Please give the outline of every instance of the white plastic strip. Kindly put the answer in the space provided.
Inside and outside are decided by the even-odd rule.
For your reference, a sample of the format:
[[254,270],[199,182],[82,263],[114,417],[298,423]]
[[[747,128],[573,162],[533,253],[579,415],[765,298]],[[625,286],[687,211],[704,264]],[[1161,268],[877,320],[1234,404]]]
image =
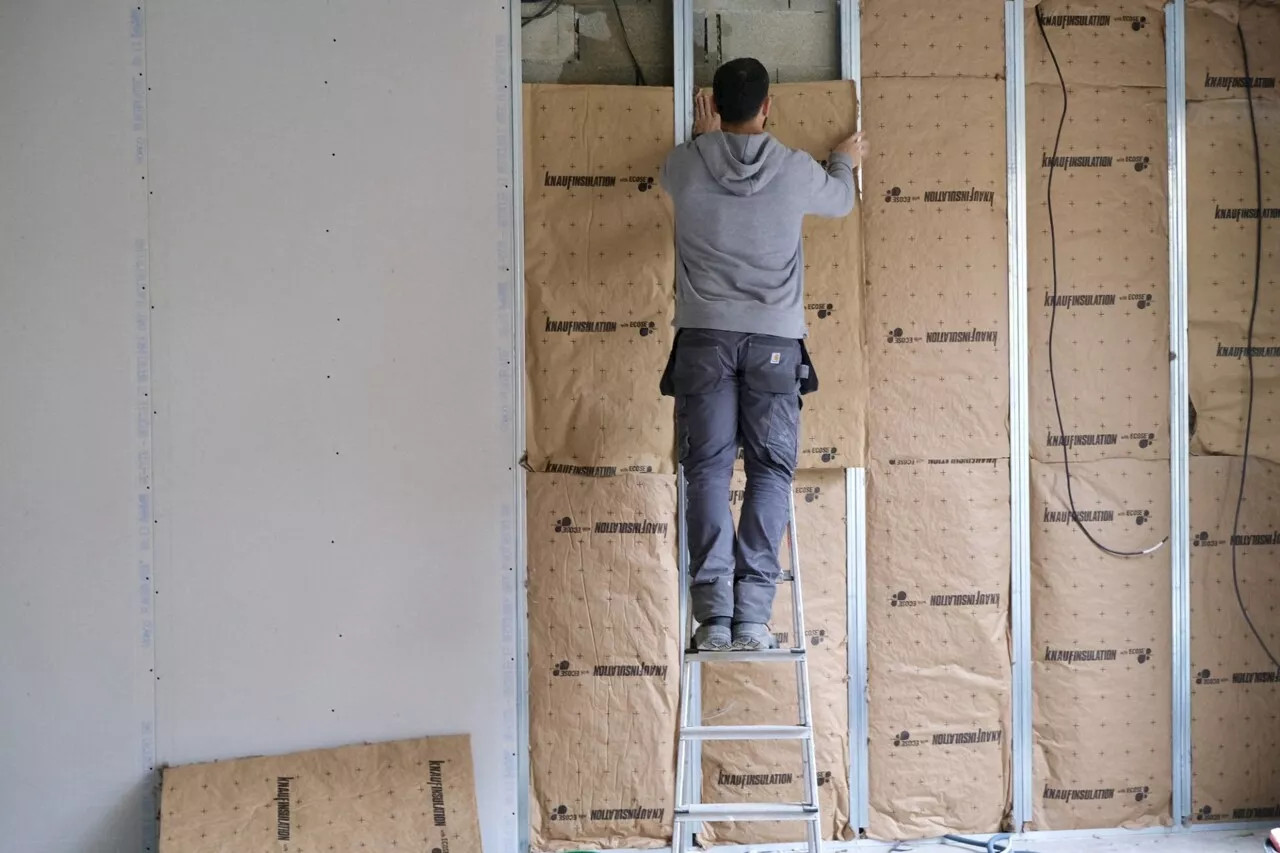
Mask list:
[[850,812],[854,830],[860,834],[869,824],[869,739],[866,568],[866,475],[865,469],[846,469],[847,570],[848,658],[848,694],[850,737],[849,774]]
[[1172,757],[1173,816],[1175,825],[1186,825],[1191,812],[1191,695],[1189,497],[1189,439],[1187,309],[1186,183],[1185,0],[1177,0],[1165,8],[1169,172],[1168,176],[1170,307],[1170,415],[1171,515],[1170,537],[1172,584]]
[[498,369],[503,372],[503,426],[510,442],[511,501],[500,509],[503,561],[504,749],[504,805],[509,814],[500,848],[524,853],[530,849],[528,673],[526,484],[522,463],[525,440],[525,403],[524,399],[525,345],[523,206],[524,197],[521,20],[521,3],[510,0],[505,7],[509,18],[506,49],[498,52],[498,86],[508,100],[507,109],[499,112],[498,140],[500,185],[498,201],[501,240],[497,251],[498,314],[502,337],[510,340],[510,349],[498,353]]
[[1011,577],[1012,637],[1012,743],[1013,829],[1020,831],[1032,818],[1032,714],[1030,570],[1030,510],[1029,487],[1030,445],[1028,405],[1028,374],[1025,150],[1026,146],[1024,22],[1024,0],[1006,0],[1005,11],[1008,222],[1008,286],[1010,377]]

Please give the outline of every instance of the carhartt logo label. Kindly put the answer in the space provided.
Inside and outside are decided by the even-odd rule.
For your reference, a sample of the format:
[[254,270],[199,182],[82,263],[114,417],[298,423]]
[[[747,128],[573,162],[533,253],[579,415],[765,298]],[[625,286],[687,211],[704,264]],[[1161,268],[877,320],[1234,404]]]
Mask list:
[[277,777],[277,791],[275,799],[276,808],[277,841],[291,841],[291,783],[295,777]]
[[662,821],[666,809],[638,806],[620,808],[590,809],[589,819],[594,822],[625,822],[648,821]]
[[781,358],[781,354],[778,352],[773,352],[770,356],[770,364],[780,364]]
[[652,176],[627,176],[556,174],[544,172],[544,186],[564,188],[570,190],[581,188],[588,189],[614,188],[620,186],[631,186],[641,193],[646,192],[653,188],[655,181]]
[[599,478],[614,477],[618,475],[618,468],[611,466],[582,466],[554,463],[547,463],[544,469],[545,473],[569,474],[574,476]]
[[1219,206],[1215,206],[1215,219],[1228,220],[1244,220],[1280,218],[1280,208],[1272,207],[1263,208],[1255,207],[1224,208]]
[[1280,357],[1280,346],[1256,346],[1252,347],[1240,346],[1225,346],[1219,343],[1215,354],[1219,357],[1238,359],[1249,357],[1256,358],[1263,358]]
[[444,791],[443,773],[444,761],[429,761],[429,782],[433,813],[433,823],[435,827],[447,827],[447,812]]
[[1118,660],[1120,650],[1114,649],[1056,649],[1046,646],[1044,660],[1048,662],[1081,663],[1110,662]]
[[961,344],[984,343],[996,344],[998,339],[998,331],[971,329],[970,330],[926,332],[926,342],[933,344]]
[[1227,90],[1252,88],[1257,89],[1272,89],[1276,87],[1276,78],[1259,76],[1250,77],[1238,76],[1219,76],[1206,73],[1204,84],[1205,88],[1219,88]]
[[831,303],[815,303],[806,305],[806,310],[815,311],[819,319],[825,319],[833,315],[835,311],[835,306]]
[[642,535],[666,537],[668,530],[668,522],[655,522],[647,520],[621,522],[604,521],[596,522],[593,529],[596,534]]
[[789,785],[794,781],[794,775],[790,773],[733,774],[721,770],[718,775],[718,784],[727,787],[755,787]]
[[1040,16],[1045,28],[1055,27],[1059,28],[1076,27],[1108,27],[1114,24],[1128,24],[1130,29],[1136,32],[1144,29],[1147,23],[1147,16],[1140,16],[1124,15],[1120,16],[1104,15],[1056,15]]

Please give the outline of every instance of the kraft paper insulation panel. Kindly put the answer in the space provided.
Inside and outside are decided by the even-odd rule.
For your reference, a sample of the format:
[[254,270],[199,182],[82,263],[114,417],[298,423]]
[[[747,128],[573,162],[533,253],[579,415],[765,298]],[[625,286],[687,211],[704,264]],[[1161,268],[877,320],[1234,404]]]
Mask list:
[[1244,33],[1255,99],[1275,99],[1280,96],[1276,83],[1280,70],[1280,56],[1276,46],[1280,44],[1280,8],[1273,4],[1238,3],[1231,0],[1189,0],[1186,11],[1186,83],[1188,100],[1239,99],[1246,97],[1246,82],[1237,21]]
[[[806,218],[803,229],[806,317],[809,336],[806,344],[819,378],[820,391],[806,396],[801,421],[800,468],[838,468],[863,466],[865,459],[867,391],[867,364],[863,319],[861,219],[857,208],[849,216],[838,219]],[[832,148],[856,129],[857,99],[853,84],[844,82],[772,85],[774,101],[769,123],[771,133],[788,146],[803,150],[824,162]]]
[[991,832],[999,828],[1009,807],[1009,707],[1011,684],[1008,630],[1009,554],[1009,470],[1005,459],[969,460],[904,458],[872,461],[868,471],[867,594],[870,719],[870,835],[892,839],[938,836],[947,832]]
[[[998,0],[949,0],[945,4],[927,0],[861,0],[861,72],[864,80],[871,77],[1002,77],[1004,69],[1004,4]],[[892,144],[888,139],[879,144]]]
[[674,143],[672,91],[666,87],[525,86],[525,268],[527,311],[527,463],[536,470],[606,468],[618,471],[674,472],[673,402],[658,393],[658,382],[671,348],[674,276],[673,220],[670,202],[657,183],[659,168]]
[[[672,90],[650,87],[526,85],[525,89],[528,462],[532,470],[592,473],[675,472],[672,400],[660,396],[657,385],[671,348],[674,289],[673,221],[670,201],[657,183],[658,170],[673,145]],[[801,438],[801,467],[845,467],[863,464],[866,381],[861,309],[859,219],[856,213],[839,220],[807,219],[804,232],[808,345],[820,379],[820,391],[806,399]],[[783,142],[823,157],[856,127],[857,101],[851,82],[777,85],[771,130]]]
[[1058,85],[1059,81],[1051,56],[1036,20],[1036,8],[1040,11],[1049,43],[1068,85],[1103,87],[1129,86],[1163,88],[1166,84],[1163,0],[1098,0],[1091,2],[1076,0],[1044,0],[1038,4],[1027,2],[1025,40],[1027,81],[1032,84]]
[[[1170,694],[1170,566],[1167,546],[1146,557],[1120,559],[1096,548],[1071,520],[1063,465],[1032,462],[1032,607],[1035,828],[1052,830],[1168,825],[1171,799]],[[1111,549],[1133,551],[1148,548],[1169,534],[1169,470],[1167,462],[1116,459],[1071,464],[1071,487],[1078,515],[1094,537]]]
[[1004,82],[981,79],[881,79],[865,80],[864,126],[873,142],[863,173],[869,381],[868,449],[870,458],[881,462],[895,455],[1008,457],[1007,253]]
[[[1222,99],[1187,104],[1190,393],[1193,410],[1193,453],[1242,455],[1248,398],[1247,336],[1257,254],[1257,197],[1253,144],[1247,101]],[[1280,102],[1258,99],[1254,106],[1263,171],[1261,283],[1252,349],[1255,388],[1250,455],[1280,462],[1280,295],[1273,283],[1280,277],[1280,260],[1274,251],[1280,204]]]
[[556,474],[528,475],[528,583],[530,749],[532,846],[540,851],[583,847],[660,847],[670,841],[679,676],[676,505],[675,477],[659,475],[630,475],[608,478],[590,478]]
[[161,798],[160,853],[274,853],[281,850],[314,851],[339,850],[429,850],[433,853],[482,853],[482,849],[469,736],[461,735],[362,745],[166,768],[163,772]]
[[[1072,461],[1117,458],[1168,459],[1168,383],[1169,357],[1167,143],[1164,89],[1071,87],[1056,161],[1052,155],[1064,104],[1061,88],[1058,84],[1028,86],[1028,272],[1032,456],[1040,461],[1062,462],[1064,436]],[[1060,430],[1049,372],[1049,331],[1055,303],[1048,197],[1051,162],[1053,218],[1057,249],[1056,317],[1053,328],[1055,375],[1062,419]]]
[[[1232,532],[1241,474],[1240,460],[1221,457],[1198,457],[1191,459],[1191,513],[1192,705],[1192,809],[1197,824],[1280,818],[1280,675],[1251,631],[1240,608],[1232,578]],[[1245,497],[1235,551],[1241,593],[1251,619],[1274,654],[1280,654],[1280,571],[1280,467],[1260,459],[1251,459],[1247,467]]]
[[[536,850],[664,846],[670,841],[679,669],[675,478],[650,474],[591,479],[554,473],[528,476],[531,790],[532,844]],[[815,719],[825,833],[830,837],[848,838],[848,751],[844,472],[799,472],[795,483]],[[799,795],[799,753],[796,744],[758,743],[708,743],[704,748],[705,799],[779,799]],[[777,668],[723,664],[704,667],[704,720],[709,724],[784,722],[796,713],[794,675]],[[700,835],[706,841],[788,839],[796,826],[756,823],[710,827]],[[784,643],[790,641],[790,586],[780,585],[774,624]],[[731,496],[736,516],[744,480],[738,474]]]
[[[853,836],[849,823],[849,758],[846,519],[845,475],[842,471],[801,471],[794,484],[812,704],[823,838],[847,840]],[[711,741],[703,745],[703,799],[707,802],[800,802],[804,794],[800,743],[788,741]],[[709,725],[762,724],[794,725],[798,722],[797,687],[794,666],[737,663],[702,666],[702,720]],[[802,823],[708,823],[698,835],[702,844],[723,844],[803,841],[805,828]],[[771,625],[782,647],[794,644],[791,583],[779,584]],[[736,520],[740,510],[745,478],[736,474],[731,500]],[[791,564],[784,540],[782,566]]]

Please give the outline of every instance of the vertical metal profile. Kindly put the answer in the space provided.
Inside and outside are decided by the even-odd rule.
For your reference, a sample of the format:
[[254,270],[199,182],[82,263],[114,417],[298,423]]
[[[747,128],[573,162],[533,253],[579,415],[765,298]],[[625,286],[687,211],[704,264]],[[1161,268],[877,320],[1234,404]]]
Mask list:
[[[675,144],[679,145],[692,138],[693,120],[693,0],[672,0],[673,41],[674,119]],[[679,575],[681,608],[678,637],[681,653],[692,638],[684,635],[689,622],[687,614],[691,604],[688,599],[689,569],[685,515],[687,499],[683,468],[677,466]],[[685,802],[700,801],[702,785],[702,743],[694,740],[688,747],[691,754],[689,773],[683,778]],[[690,719],[698,723],[702,720],[701,699],[701,673],[698,667],[691,677],[688,701]],[[693,823],[675,823],[672,832],[687,832],[684,850],[693,849],[692,836],[701,826]]]
[[514,625],[504,643],[508,666],[514,670],[514,706],[515,835],[518,853],[530,851],[530,752],[527,569],[527,540],[526,479],[522,463],[526,433],[525,390],[524,206],[522,24],[521,3],[510,0],[507,89],[509,94],[510,244],[509,272],[510,296],[506,301],[510,316],[512,349],[508,361],[511,443],[510,465],[513,492],[510,518],[504,520],[510,529],[503,538],[513,540],[507,568],[508,607],[514,609]]
[[1186,230],[1186,173],[1185,0],[1176,0],[1165,8],[1168,148],[1170,363],[1170,455],[1171,501],[1170,530],[1172,609],[1172,761],[1173,817],[1175,826],[1184,826],[1191,813],[1191,698],[1190,593],[1189,442],[1187,310],[1188,290]]
[[1032,819],[1032,713],[1030,539],[1028,372],[1026,225],[1026,110],[1024,31],[1024,0],[1005,0],[1008,257],[1008,284],[1010,379],[1010,418],[1012,689],[1012,751],[1013,831],[1021,832]]
[[693,109],[693,72],[694,68],[693,47],[693,0],[673,0],[673,51],[675,118],[675,142],[679,144],[689,140],[692,135]]
[[850,809],[855,832],[866,830],[869,820],[869,761],[867,621],[866,534],[866,473],[863,468],[846,469],[846,514],[847,534],[846,547],[848,642],[848,697],[850,738],[849,775]]
[[[842,79],[855,81],[859,96],[861,98],[860,35],[860,0],[839,0],[839,14],[841,69]],[[861,126],[861,119],[859,115],[859,129]]]

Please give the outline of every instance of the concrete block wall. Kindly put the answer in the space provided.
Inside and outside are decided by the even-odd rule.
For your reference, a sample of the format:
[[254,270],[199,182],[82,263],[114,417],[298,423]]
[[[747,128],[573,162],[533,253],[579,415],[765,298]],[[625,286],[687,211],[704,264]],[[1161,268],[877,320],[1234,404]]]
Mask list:
[[[523,27],[524,77],[526,82],[581,84],[636,84],[636,72],[626,48],[619,19],[649,85],[672,85],[673,79],[671,3],[667,0],[618,0],[616,8],[612,0],[561,0],[549,14]],[[715,69],[721,62],[740,56],[756,56],[770,69],[776,82],[801,82],[840,78],[837,0],[696,0],[693,28],[695,83],[707,86]],[[541,3],[523,3],[526,15],[532,16],[544,8]]]

